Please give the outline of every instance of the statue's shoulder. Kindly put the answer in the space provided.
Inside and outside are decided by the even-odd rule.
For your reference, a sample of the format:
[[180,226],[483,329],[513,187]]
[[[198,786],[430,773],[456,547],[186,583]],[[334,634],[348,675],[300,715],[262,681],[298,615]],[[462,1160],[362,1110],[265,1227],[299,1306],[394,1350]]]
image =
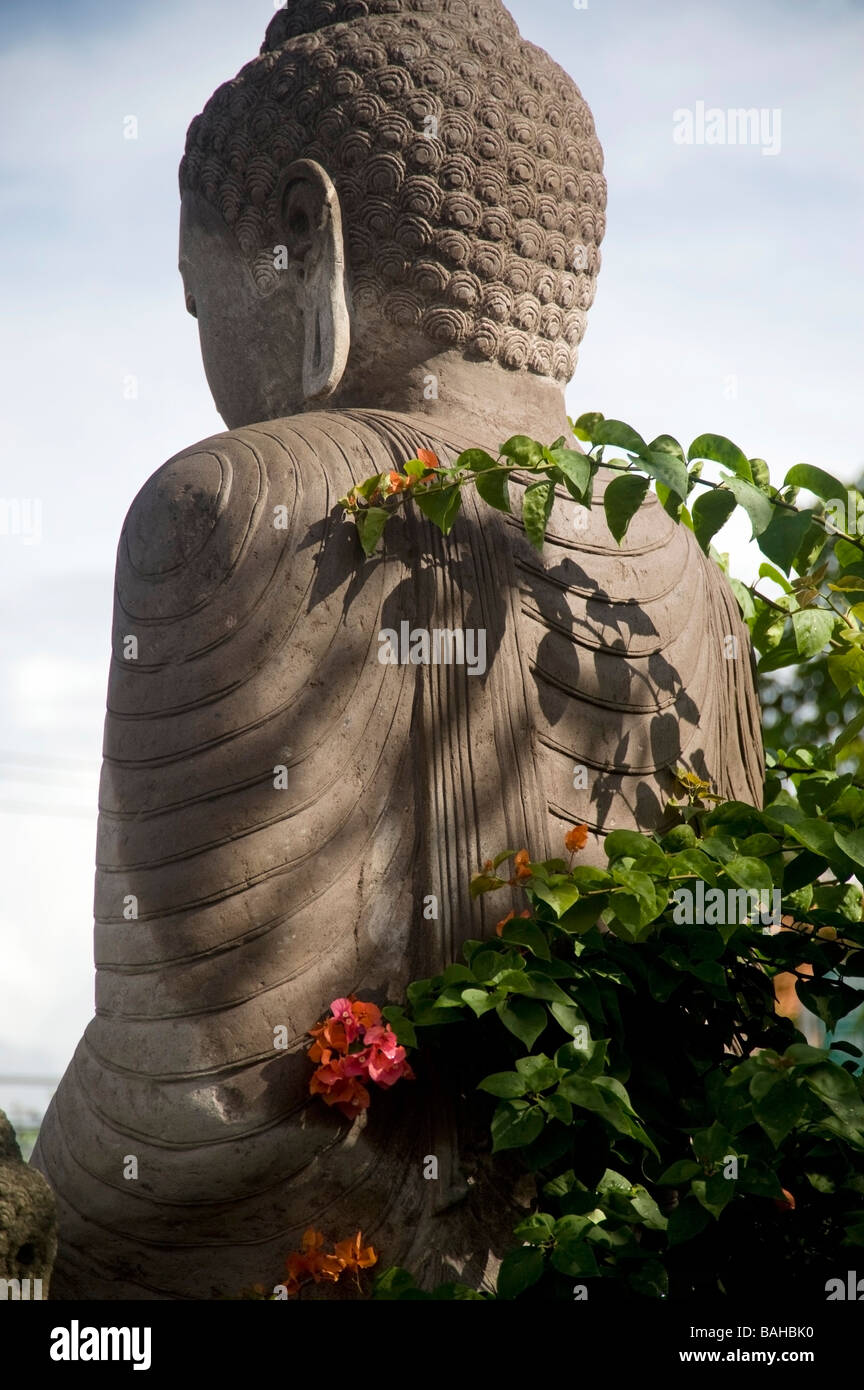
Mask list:
[[339,497],[368,475],[411,457],[420,446],[436,451],[452,446],[423,419],[371,408],[311,411],[215,434],[175,454],[148,479],[133,501],[124,524],[120,547],[135,570],[162,574],[186,563],[218,534],[226,539],[247,534],[265,507],[301,508],[308,522],[325,517]]

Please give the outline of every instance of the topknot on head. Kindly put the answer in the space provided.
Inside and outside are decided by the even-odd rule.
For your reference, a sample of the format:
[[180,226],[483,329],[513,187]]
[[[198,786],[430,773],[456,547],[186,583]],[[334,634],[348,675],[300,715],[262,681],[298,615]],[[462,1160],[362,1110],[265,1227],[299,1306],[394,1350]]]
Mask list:
[[293,38],[322,30],[332,25],[373,16],[402,16],[410,13],[451,17],[456,24],[466,25],[470,22],[501,25],[517,34],[516,24],[499,0],[287,0],[270,21],[259,53],[263,54],[279,49]]

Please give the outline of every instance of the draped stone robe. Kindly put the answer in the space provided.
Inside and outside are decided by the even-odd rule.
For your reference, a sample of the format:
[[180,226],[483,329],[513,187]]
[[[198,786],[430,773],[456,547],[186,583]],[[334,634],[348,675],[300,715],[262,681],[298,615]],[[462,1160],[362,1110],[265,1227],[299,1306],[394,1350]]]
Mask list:
[[[383,552],[366,561],[336,502],[356,482],[430,448],[446,460],[476,441],[420,418],[372,410],[321,411],[219,434],[174,457],[143,488],[130,510],[119,545],[100,806],[95,899],[96,1011],[45,1119],[34,1160],[57,1192],[61,1241],[53,1293],[60,1298],[211,1298],[279,1279],[284,1257],[310,1225],[337,1241],[361,1228],[386,1265],[403,1263],[429,1282],[458,1276],[478,1284],[504,1250],[513,1215],[478,1183],[467,1187],[452,1115],[428,1078],[373,1092],[370,1112],[354,1125],[308,1094],[307,1032],[337,996],[401,1002],[406,984],[455,960],[464,938],[487,934],[516,901],[508,891],[471,903],[468,878],[496,850],[527,847],[535,858],[560,853],[566,828],[586,821],[593,831],[583,858],[602,863],[602,831],[661,827],[676,764],[690,766],[724,795],[757,802],[761,794],[761,744],[747,633],[723,576],[651,497],[639,511],[620,550],[607,531],[598,492],[586,530],[563,489],[555,502],[543,557],[530,548],[518,520],[493,511],[467,490],[463,512],[447,540],[411,506],[386,528]],[[486,672],[455,664],[382,665],[380,632],[410,628],[486,630]],[[439,1158],[438,1180],[422,1176],[428,1155]],[[273,1045],[284,1026],[288,1050]]]

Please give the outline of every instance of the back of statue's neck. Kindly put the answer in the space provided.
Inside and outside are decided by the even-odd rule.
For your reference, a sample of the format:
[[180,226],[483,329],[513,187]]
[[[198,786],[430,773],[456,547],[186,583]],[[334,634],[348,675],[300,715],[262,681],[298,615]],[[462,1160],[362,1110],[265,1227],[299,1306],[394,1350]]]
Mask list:
[[507,438],[520,432],[548,444],[562,435],[570,439],[563,393],[559,384],[526,372],[509,371],[489,363],[470,363],[457,354],[446,351],[398,371],[379,371],[351,380],[350,375],[329,399],[309,403],[310,410],[375,409],[393,412],[423,420],[429,428],[446,427],[477,440],[494,450]]

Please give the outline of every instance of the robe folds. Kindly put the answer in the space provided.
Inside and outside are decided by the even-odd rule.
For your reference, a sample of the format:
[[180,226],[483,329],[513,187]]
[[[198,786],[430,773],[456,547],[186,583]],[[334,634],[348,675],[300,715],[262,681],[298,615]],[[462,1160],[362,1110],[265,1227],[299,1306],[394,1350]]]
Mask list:
[[[477,1285],[492,1274],[514,1220],[503,1182],[470,1166],[446,1092],[432,1071],[373,1094],[370,1110],[354,1124],[309,1094],[308,1030],[340,995],[400,1004],[407,984],[458,960],[461,941],[493,933],[496,921],[525,901],[508,889],[471,902],[469,876],[498,850],[528,848],[535,859],[563,853],[564,831],[585,822],[591,832],[580,862],[603,863],[602,836],[614,828],[662,829],[679,764],[710,780],[718,794],[759,804],[762,784],[761,738],[748,636],[729,586],[689,533],[648,496],[619,548],[606,528],[599,485],[587,526],[563,488],[556,495],[543,556],[530,548],[517,516],[527,477],[513,482],[514,516],[493,511],[468,487],[461,515],[446,539],[410,504],[387,528],[377,554],[367,561],[336,500],[356,483],[430,448],[446,461],[469,445],[498,446],[421,417],[374,410],[319,411],[217,435],[174,457],[147,482],[131,507],[119,542],[100,805],[95,896],[96,1010],[46,1116],[33,1159],[58,1194],[60,1246],[51,1296],[78,1298],[215,1298],[279,1279],[284,1259],[310,1225],[339,1241],[360,1229],[379,1254],[379,1269],[402,1263],[428,1284],[457,1277]],[[485,671],[455,661],[382,662],[380,633],[414,629],[484,632]],[[438,1178],[423,1177],[429,1155],[438,1158]]]

